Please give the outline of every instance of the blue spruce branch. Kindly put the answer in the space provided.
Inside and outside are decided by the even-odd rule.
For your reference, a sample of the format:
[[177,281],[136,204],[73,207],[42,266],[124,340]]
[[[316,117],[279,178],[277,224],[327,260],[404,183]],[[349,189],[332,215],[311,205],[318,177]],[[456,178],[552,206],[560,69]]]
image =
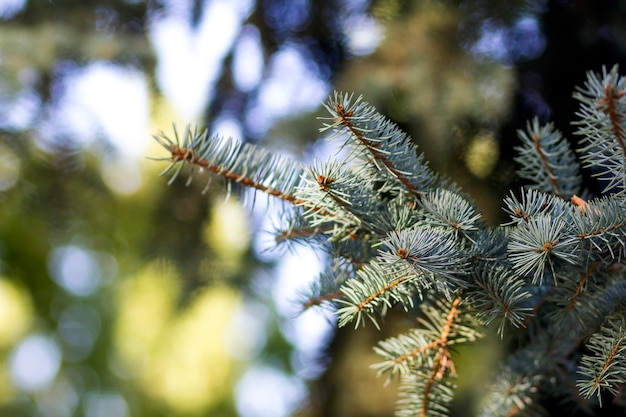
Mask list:
[[[447,416],[454,393],[455,368],[450,351],[453,345],[475,342],[490,326],[514,348],[496,374],[482,411],[485,416],[541,415],[544,399],[563,398],[583,410],[597,410],[607,395],[618,396],[626,378],[626,267],[626,80],[615,67],[597,74],[589,73],[586,83],[574,93],[580,104],[576,122],[579,147],[574,151],[553,124],[540,125],[536,118],[519,132],[518,173],[529,185],[504,197],[502,205],[510,220],[499,226],[487,226],[475,204],[454,185],[434,173],[409,136],[360,97],[337,92],[324,105],[330,116],[324,117],[322,130],[349,155],[345,159],[305,165],[253,145],[214,136],[188,128],[181,137],[174,129],[174,140],[162,133],[154,138],[169,152],[167,173],[172,173],[171,183],[186,165],[191,168],[187,182],[203,171],[283,201],[287,211],[277,229],[277,242],[292,241],[313,245],[333,259],[301,300],[304,309],[322,305],[335,309],[339,325],[359,327],[370,321],[378,328],[390,309],[398,307],[419,318],[414,329],[379,343],[374,350],[384,359],[373,369],[401,381],[396,415]],[[592,195],[582,187],[581,168],[590,170],[604,186],[601,195]]]

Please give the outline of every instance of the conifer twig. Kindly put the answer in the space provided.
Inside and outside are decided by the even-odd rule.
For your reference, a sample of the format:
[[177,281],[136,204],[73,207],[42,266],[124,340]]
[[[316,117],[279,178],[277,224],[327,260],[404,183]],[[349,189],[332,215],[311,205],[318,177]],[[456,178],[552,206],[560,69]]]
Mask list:
[[333,292],[316,297],[308,299],[303,305],[303,309],[305,310],[315,306],[321,305],[323,302],[335,300],[343,297],[344,295],[341,289]]
[[550,123],[544,126],[540,125],[538,119],[534,118],[527,126],[526,131],[519,130],[518,135],[523,145],[516,147],[518,155],[515,159],[521,166],[518,172],[521,177],[530,181],[532,188],[563,198],[567,198],[579,191],[581,181],[575,155],[561,133]]
[[354,110],[346,110],[342,103],[335,103],[335,111],[338,116],[337,122],[347,128],[351,133],[371,154],[374,159],[382,164],[391,174],[399,180],[410,193],[414,195],[418,201],[421,200],[422,192],[415,187],[407,178],[403,172],[396,168],[392,162],[387,157],[384,152],[380,149],[376,142],[371,141],[365,136],[363,132],[354,125],[351,120],[354,115]]
[[624,115],[618,109],[618,100],[626,95],[626,91],[621,90],[617,90],[611,82],[605,84],[603,97],[598,100],[598,109],[604,112],[607,116],[610,122],[612,131],[615,138],[621,149],[622,155],[626,155],[626,136],[623,125],[624,119]]
[[555,194],[561,196],[561,190],[559,184],[556,179],[556,176],[549,162],[540,140],[541,138],[538,133],[532,133],[532,141],[533,139],[535,149],[538,155],[542,165],[547,174],[548,180]]
[[330,137],[342,137],[346,138],[342,147],[348,147],[354,150],[352,155],[366,163],[367,169],[375,167],[378,175],[382,175],[392,183],[396,184],[395,192],[401,192],[408,193],[417,202],[421,201],[422,193],[436,186],[437,178],[424,160],[424,155],[417,152],[417,147],[406,133],[399,129],[397,125],[378,113],[375,108],[362,101],[362,96],[353,100],[353,95],[337,92],[329,100],[325,106],[331,115],[329,123],[325,123],[322,131],[330,129],[336,133]]
[[570,299],[568,304],[566,308],[567,311],[571,311],[574,309],[576,302],[583,291],[586,285],[589,278],[600,264],[600,260],[596,260],[586,272],[583,276],[579,281],[575,292]]
[[[302,173],[301,167],[285,157],[257,147],[248,143],[244,144],[229,138],[210,137],[207,130],[200,133],[187,127],[182,142],[175,127],[173,141],[162,132],[153,138],[170,153],[170,165],[162,174],[166,173],[176,165],[188,164],[222,177],[233,183],[237,183],[254,190],[259,191],[295,205],[300,205],[304,202],[295,196],[292,191],[299,181]],[[170,181],[174,180],[180,171],[178,168]],[[268,178],[264,175],[270,172],[273,174]]]

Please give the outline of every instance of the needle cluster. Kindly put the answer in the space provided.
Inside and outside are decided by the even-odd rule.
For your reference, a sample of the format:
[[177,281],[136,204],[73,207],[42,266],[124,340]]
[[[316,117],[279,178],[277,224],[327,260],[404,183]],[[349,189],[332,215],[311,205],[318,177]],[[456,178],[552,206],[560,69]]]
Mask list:
[[[551,123],[543,126],[535,119],[519,132],[518,175],[529,183],[523,190],[513,190],[502,201],[510,222],[488,228],[476,206],[456,185],[434,173],[412,139],[360,97],[336,92],[325,104],[328,115],[322,118],[322,131],[341,148],[348,150],[346,158],[306,166],[255,146],[188,129],[182,137],[162,134],[155,138],[169,153],[167,170],[177,175],[184,164],[283,200],[290,212],[277,236],[277,242],[303,241],[331,254],[331,261],[313,287],[304,308],[327,304],[335,310],[339,326],[385,325],[381,319],[392,309],[400,308],[415,317],[413,329],[378,343],[374,348],[382,361],[372,366],[379,374],[401,379],[397,416],[447,416],[454,397],[456,371],[452,351],[456,345],[476,342],[491,325],[507,343],[510,353],[499,367],[485,395],[480,416],[544,415],[543,405],[555,399],[565,401],[572,410],[599,410],[605,403],[626,404],[622,388],[626,380],[626,267],[626,80],[614,69],[588,74],[588,82],[574,93],[581,105],[572,122],[577,126],[578,145],[575,149]],[[581,172],[586,168],[603,184],[601,196],[583,188]]]

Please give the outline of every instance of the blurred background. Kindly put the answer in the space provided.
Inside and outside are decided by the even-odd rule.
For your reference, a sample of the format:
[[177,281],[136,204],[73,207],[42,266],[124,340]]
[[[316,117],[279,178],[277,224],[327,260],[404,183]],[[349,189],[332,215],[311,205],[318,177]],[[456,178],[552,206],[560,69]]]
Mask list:
[[[378,360],[370,347],[406,324],[399,318],[385,334],[368,328],[336,330],[332,312],[322,309],[301,312],[302,293],[315,278],[325,258],[305,247],[277,248],[271,234],[277,222],[276,207],[259,196],[253,209],[227,196],[224,184],[216,179],[202,195],[206,182],[199,178],[186,188],[182,176],[170,186],[159,174],[168,164],[147,159],[166,156],[150,137],[162,130],[168,135],[190,123],[208,127],[210,131],[265,146],[304,162],[326,158],[334,152],[318,133],[321,104],[335,89],[358,93],[409,132],[436,170],[454,178],[475,200],[490,224],[501,222],[500,201],[508,189],[518,187],[513,159],[518,130],[532,117],[553,122],[572,140],[570,121],[576,108],[570,96],[587,71],[624,63],[626,43],[626,1],[497,0],[153,0],[0,0],[0,415],[56,417],[224,416],[261,417],[314,416],[393,416],[395,393],[393,385],[385,387],[368,366]],[[467,350],[458,365],[460,395],[453,405],[455,415],[471,415],[489,371],[484,351]]]

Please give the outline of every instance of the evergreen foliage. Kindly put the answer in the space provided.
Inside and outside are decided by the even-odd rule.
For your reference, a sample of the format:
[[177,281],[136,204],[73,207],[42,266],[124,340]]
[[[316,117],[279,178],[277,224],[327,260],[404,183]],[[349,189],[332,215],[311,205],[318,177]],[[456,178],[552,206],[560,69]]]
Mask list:
[[[504,209],[512,220],[499,226],[487,226],[474,202],[448,180],[435,174],[410,138],[360,97],[336,92],[325,105],[330,116],[323,118],[323,129],[339,147],[349,150],[346,160],[323,162],[308,167],[254,146],[188,129],[182,137],[160,134],[156,139],[170,152],[168,169],[177,175],[183,165],[200,168],[241,185],[272,195],[291,205],[292,214],[285,217],[284,229],[277,233],[277,242],[304,240],[332,254],[332,261],[313,287],[304,307],[323,304],[335,307],[339,326],[361,326],[370,321],[378,327],[390,309],[399,307],[416,316],[414,329],[383,341],[374,348],[383,360],[372,367],[380,374],[401,378],[397,415],[447,416],[453,396],[456,373],[451,352],[457,344],[475,342],[492,322],[512,350],[495,375],[480,415],[488,416],[545,415],[544,405],[552,399],[564,400],[571,410],[599,411],[606,403],[623,404],[626,378],[626,286],[624,262],[626,247],[626,80],[614,69],[589,74],[586,84],[574,93],[581,106],[573,123],[578,127],[579,145],[576,151],[552,124],[541,126],[535,118],[519,136],[519,174],[529,185],[504,197]],[[591,171],[603,185],[603,195],[594,195],[583,187],[577,154],[583,168]]]

